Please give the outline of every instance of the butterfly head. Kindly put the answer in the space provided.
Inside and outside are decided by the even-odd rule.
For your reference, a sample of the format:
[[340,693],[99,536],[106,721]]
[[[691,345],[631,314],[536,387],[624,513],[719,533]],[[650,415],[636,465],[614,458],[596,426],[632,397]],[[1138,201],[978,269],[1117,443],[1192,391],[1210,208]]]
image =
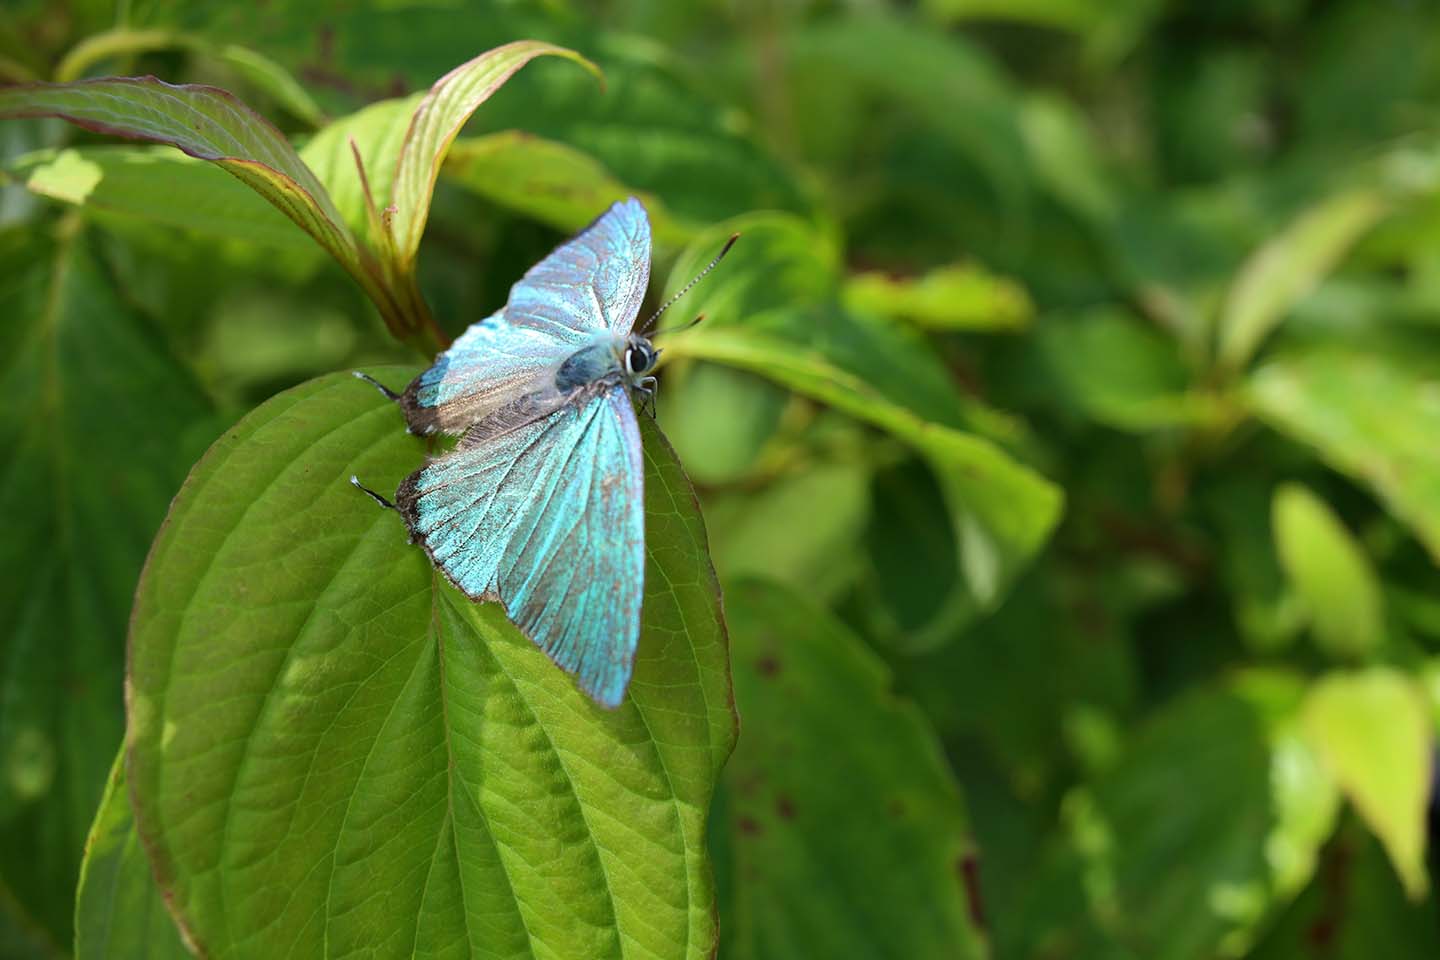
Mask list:
[[655,366],[660,353],[647,338],[639,334],[631,333],[627,339],[623,356],[623,362],[627,378],[633,383],[649,374]]

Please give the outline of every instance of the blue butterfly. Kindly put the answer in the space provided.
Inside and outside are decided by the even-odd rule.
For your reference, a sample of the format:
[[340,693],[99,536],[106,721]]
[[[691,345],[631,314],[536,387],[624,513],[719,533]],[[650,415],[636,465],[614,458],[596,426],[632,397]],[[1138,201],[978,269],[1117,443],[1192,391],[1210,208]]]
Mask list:
[[427,463],[400,483],[393,503],[350,479],[383,506],[396,509],[439,570],[472,600],[501,602],[511,620],[602,706],[619,705],[631,678],[639,635],[645,564],[642,445],[630,391],[652,398],[657,350],[643,333],[631,332],[649,282],[651,234],[645,210],[637,198],[616,203],[579,236],[557,248],[513,286],[505,308],[471,327],[399,394],[356,371],[401,406],[411,433],[461,435],[455,450]]

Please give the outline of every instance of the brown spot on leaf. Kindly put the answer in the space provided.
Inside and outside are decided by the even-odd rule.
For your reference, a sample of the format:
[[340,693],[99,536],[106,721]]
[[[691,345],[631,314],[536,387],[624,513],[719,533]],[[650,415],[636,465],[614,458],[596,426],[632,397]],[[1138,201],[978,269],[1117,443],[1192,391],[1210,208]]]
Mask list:
[[970,917],[976,928],[982,930],[986,929],[985,913],[980,885],[978,857],[973,853],[968,853],[957,858],[956,869],[967,896],[967,903]]
[[756,661],[756,669],[761,676],[768,677],[773,677],[779,674],[781,667],[780,661],[775,657],[771,655],[764,655]]
[[741,834],[748,836],[756,836],[760,834],[762,830],[758,822],[749,816],[741,816],[737,818],[737,826]]
[[783,793],[778,795],[776,803],[776,808],[778,816],[783,820],[789,821],[794,819],[795,813],[793,802],[789,796]]

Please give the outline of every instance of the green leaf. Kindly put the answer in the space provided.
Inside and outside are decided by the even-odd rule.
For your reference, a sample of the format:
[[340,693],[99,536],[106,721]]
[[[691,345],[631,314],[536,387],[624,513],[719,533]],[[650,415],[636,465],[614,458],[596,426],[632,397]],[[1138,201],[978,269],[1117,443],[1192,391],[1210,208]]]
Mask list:
[[1309,613],[1317,644],[1334,657],[1360,657],[1375,650],[1383,643],[1385,630],[1380,583],[1367,555],[1327,504],[1301,485],[1289,484],[1277,489],[1273,503],[1273,524],[1278,554],[1287,575]]
[[1358,672],[1332,673],[1317,683],[1307,696],[1305,706],[1305,732],[1362,818],[1382,842],[1411,899],[1419,899],[1429,887],[1424,863],[1426,840],[1426,812],[1430,792],[1435,732],[1428,705],[1417,685],[1409,677],[1390,668],[1378,667]]
[[[369,204],[372,200],[377,211],[389,207],[394,186],[393,175],[414,111],[424,97],[422,93],[403,98],[383,100],[369,105],[353,114],[336,119],[321,130],[302,147],[299,155],[328,191],[342,219],[357,235],[364,236],[374,249],[383,249],[388,238],[374,233]],[[357,150],[366,173],[366,180],[362,181],[356,163]],[[365,194],[365,182],[370,188],[370,201]]]
[[14,161],[9,170],[35,194],[102,213],[155,222],[216,239],[247,241],[281,250],[288,261],[313,262],[319,254],[314,244],[297,231],[288,219],[246,187],[213,166],[167,149],[101,146],[29,154]]
[[1422,343],[1415,349],[1382,350],[1339,344],[1288,351],[1260,367],[1250,379],[1248,395],[1254,411],[1274,428],[1316,448],[1324,460],[1372,488],[1396,517],[1410,527],[1436,560],[1440,562],[1440,447],[1434,440],[1440,433],[1440,405],[1433,401],[1436,351]]
[[[683,473],[658,432],[645,425],[648,566],[642,635],[631,693],[619,710],[603,711],[508,622],[498,606],[472,604],[439,577],[392,512],[379,510],[345,481],[352,474],[388,490],[423,461],[424,444],[406,433],[398,409],[346,374],[306,383],[265,403],[219,441],[190,475],[152,551],[136,601],[131,641],[129,736],[136,816],[167,898],[208,956],[435,951],[601,957],[712,955],[717,928],[703,832],[711,791],[736,737],[723,622],[702,523]],[[416,371],[390,367],[377,375],[399,386]]]
[[674,217],[655,194],[636,190],[619,181],[593,156],[574,147],[521,131],[505,131],[454,141],[442,167],[444,175],[458,185],[493,202],[568,233],[579,232],[614,202],[636,194],[646,206],[655,240],[661,245],[678,246],[691,239],[696,227]]
[[1012,281],[995,275],[976,265],[954,265],[936,269],[918,278],[899,279],[878,273],[858,273],[845,280],[844,301],[852,308],[910,320],[924,328],[936,330],[1013,331],[1028,327],[1034,308],[1024,288]]
[[[918,451],[935,471],[948,505],[959,550],[961,582],[951,600],[953,609],[938,619],[949,627],[996,606],[1014,577],[1043,545],[1058,519],[1063,504],[1060,489],[985,440],[921,418],[887,400],[865,382],[836,367],[814,352],[777,338],[743,329],[700,325],[693,332],[671,336],[665,347],[678,355],[719,362],[749,370],[895,435]],[[906,642],[915,649],[925,648],[951,636],[949,628],[936,636],[916,635]]]
[[75,955],[78,960],[99,960],[122,957],[133,960],[185,960],[191,956],[161,897],[134,822],[125,776],[124,749],[117,753],[99,810],[86,842],[75,907]]
[[207,401],[108,282],[77,231],[77,222],[66,220],[58,243],[0,232],[0,302],[6,303],[7,321],[0,328],[0,447],[5,450],[0,477],[0,510],[6,518],[0,547],[0,726],[0,898],[8,893],[56,944],[70,945],[75,883],[84,839],[122,731],[122,677],[125,632],[133,589],[147,546],[185,469],[212,427]]
[[833,958],[957,958],[986,956],[983,936],[977,928],[974,849],[961,798],[938,741],[914,706],[893,697],[884,665],[826,612],[790,590],[753,581],[731,588],[725,601],[733,623],[736,700],[748,726],[725,776],[727,829],[733,876],[733,930],[726,928],[727,956],[740,960],[810,956]]
[[446,152],[470,116],[514,73],[537,56],[548,55],[573,60],[604,81],[598,67],[574,51],[539,41],[518,41],[489,51],[451,71],[435,83],[416,109],[395,168],[392,201],[395,208],[388,223],[400,267],[407,268],[414,260],[429,212],[431,198]]
[[1246,365],[1259,346],[1295,304],[1306,296],[1338,263],[1351,246],[1387,212],[1383,197],[1371,190],[1356,190],[1326,199],[1305,212],[1250,256],[1234,281],[1218,321],[1218,360],[1224,368],[1237,371]]

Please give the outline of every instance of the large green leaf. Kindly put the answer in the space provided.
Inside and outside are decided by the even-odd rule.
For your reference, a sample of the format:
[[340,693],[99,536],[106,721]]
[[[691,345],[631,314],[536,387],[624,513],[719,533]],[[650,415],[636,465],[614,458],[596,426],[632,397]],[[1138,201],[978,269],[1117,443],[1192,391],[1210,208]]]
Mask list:
[[122,957],[128,960],[184,960],[191,956],[156,886],[143,845],[136,830],[124,769],[124,750],[118,752],[96,818],[86,842],[75,908],[75,955],[78,960],[102,960]]
[[59,943],[70,944],[73,895],[84,838],[122,730],[121,682],[125,631],[133,589],[150,539],[187,465],[206,438],[208,402],[110,285],[78,233],[76,221],[66,220],[58,243],[0,233],[0,300],[6,304],[7,320],[0,327],[0,450],[0,510],[6,518],[0,547],[0,726],[0,886]]
[[934,734],[914,707],[892,697],[885,668],[852,634],[798,593],[752,580],[731,589],[726,598],[734,629],[736,699],[748,726],[726,775],[725,820],[732,877],[733,928],[726,926],[727,957],[743,960],[810,956],[832,958],[961,958],[986,956],[985,940],[977,927],[978,894],[974,850],[961,799]]
[[669,337],[665,347],[678,355],[719,362],[749,370],[897,436],[923,456],[935,472],[949,508],[958,547],[962,582],[950,601],[954,609],[938,618],[948,629],[938,635],[917,634],[905,642],[917,650],[948,638],[950,628],[981,611],[993,609],[1017,573],[1035,556],[1057,521],[1063,504],[1061,490],[1030,469],[1017,462],[987,440],[921,418],[877,393],[868,383],[831,364],[816,352],[772,336],[734,327],[700,325],[694,332]]
[[[707,957],[713,951],[717,925],[703,831],[711,790],[736,736],[724,631],[702,523],[684,476],[658,431],[645,426],[648,567],[643,631],[631,694],[617,711],[603,711],[507,622],[498,606],[471,604],[439,577],[393,513],[379,510],[345,482],[352,473],[387,490],[422,461],[423,444],[405,432],[399,410],[345,374],[306,383],[267,402],[227,434],[194,469],[152,551],[137,599],[131,642],[129,741],[136,815],[165,892],[197,942],[210,956],[468,951],[496,955]],[[395,367],[377,373],[398,386],[415,372]]]
[[1440,562],[1440,443],[1440,405],[1433,402],[1434,372],[1440,353],[1426,343],[1407,350],[1374,350],[1335,344],[1287,351],[1261,366],[1251,378],[1249,396],[1255,411],[1275,428],[1315,447],[1323,459],[1371,487],[1400,520],[1406,522],[1435,559]]
[[389,224],[396,254],[402,266],[413,262],[429,213],[431,196],[447,150],[471,115],[513,74],[535,57],[546,55],[567,58],[583,66],[599,77],[599,69],[574,51],[539,41],[518,41],[486,52],[440,78],[417,106],[403,144],[393,176],[392,212]]

